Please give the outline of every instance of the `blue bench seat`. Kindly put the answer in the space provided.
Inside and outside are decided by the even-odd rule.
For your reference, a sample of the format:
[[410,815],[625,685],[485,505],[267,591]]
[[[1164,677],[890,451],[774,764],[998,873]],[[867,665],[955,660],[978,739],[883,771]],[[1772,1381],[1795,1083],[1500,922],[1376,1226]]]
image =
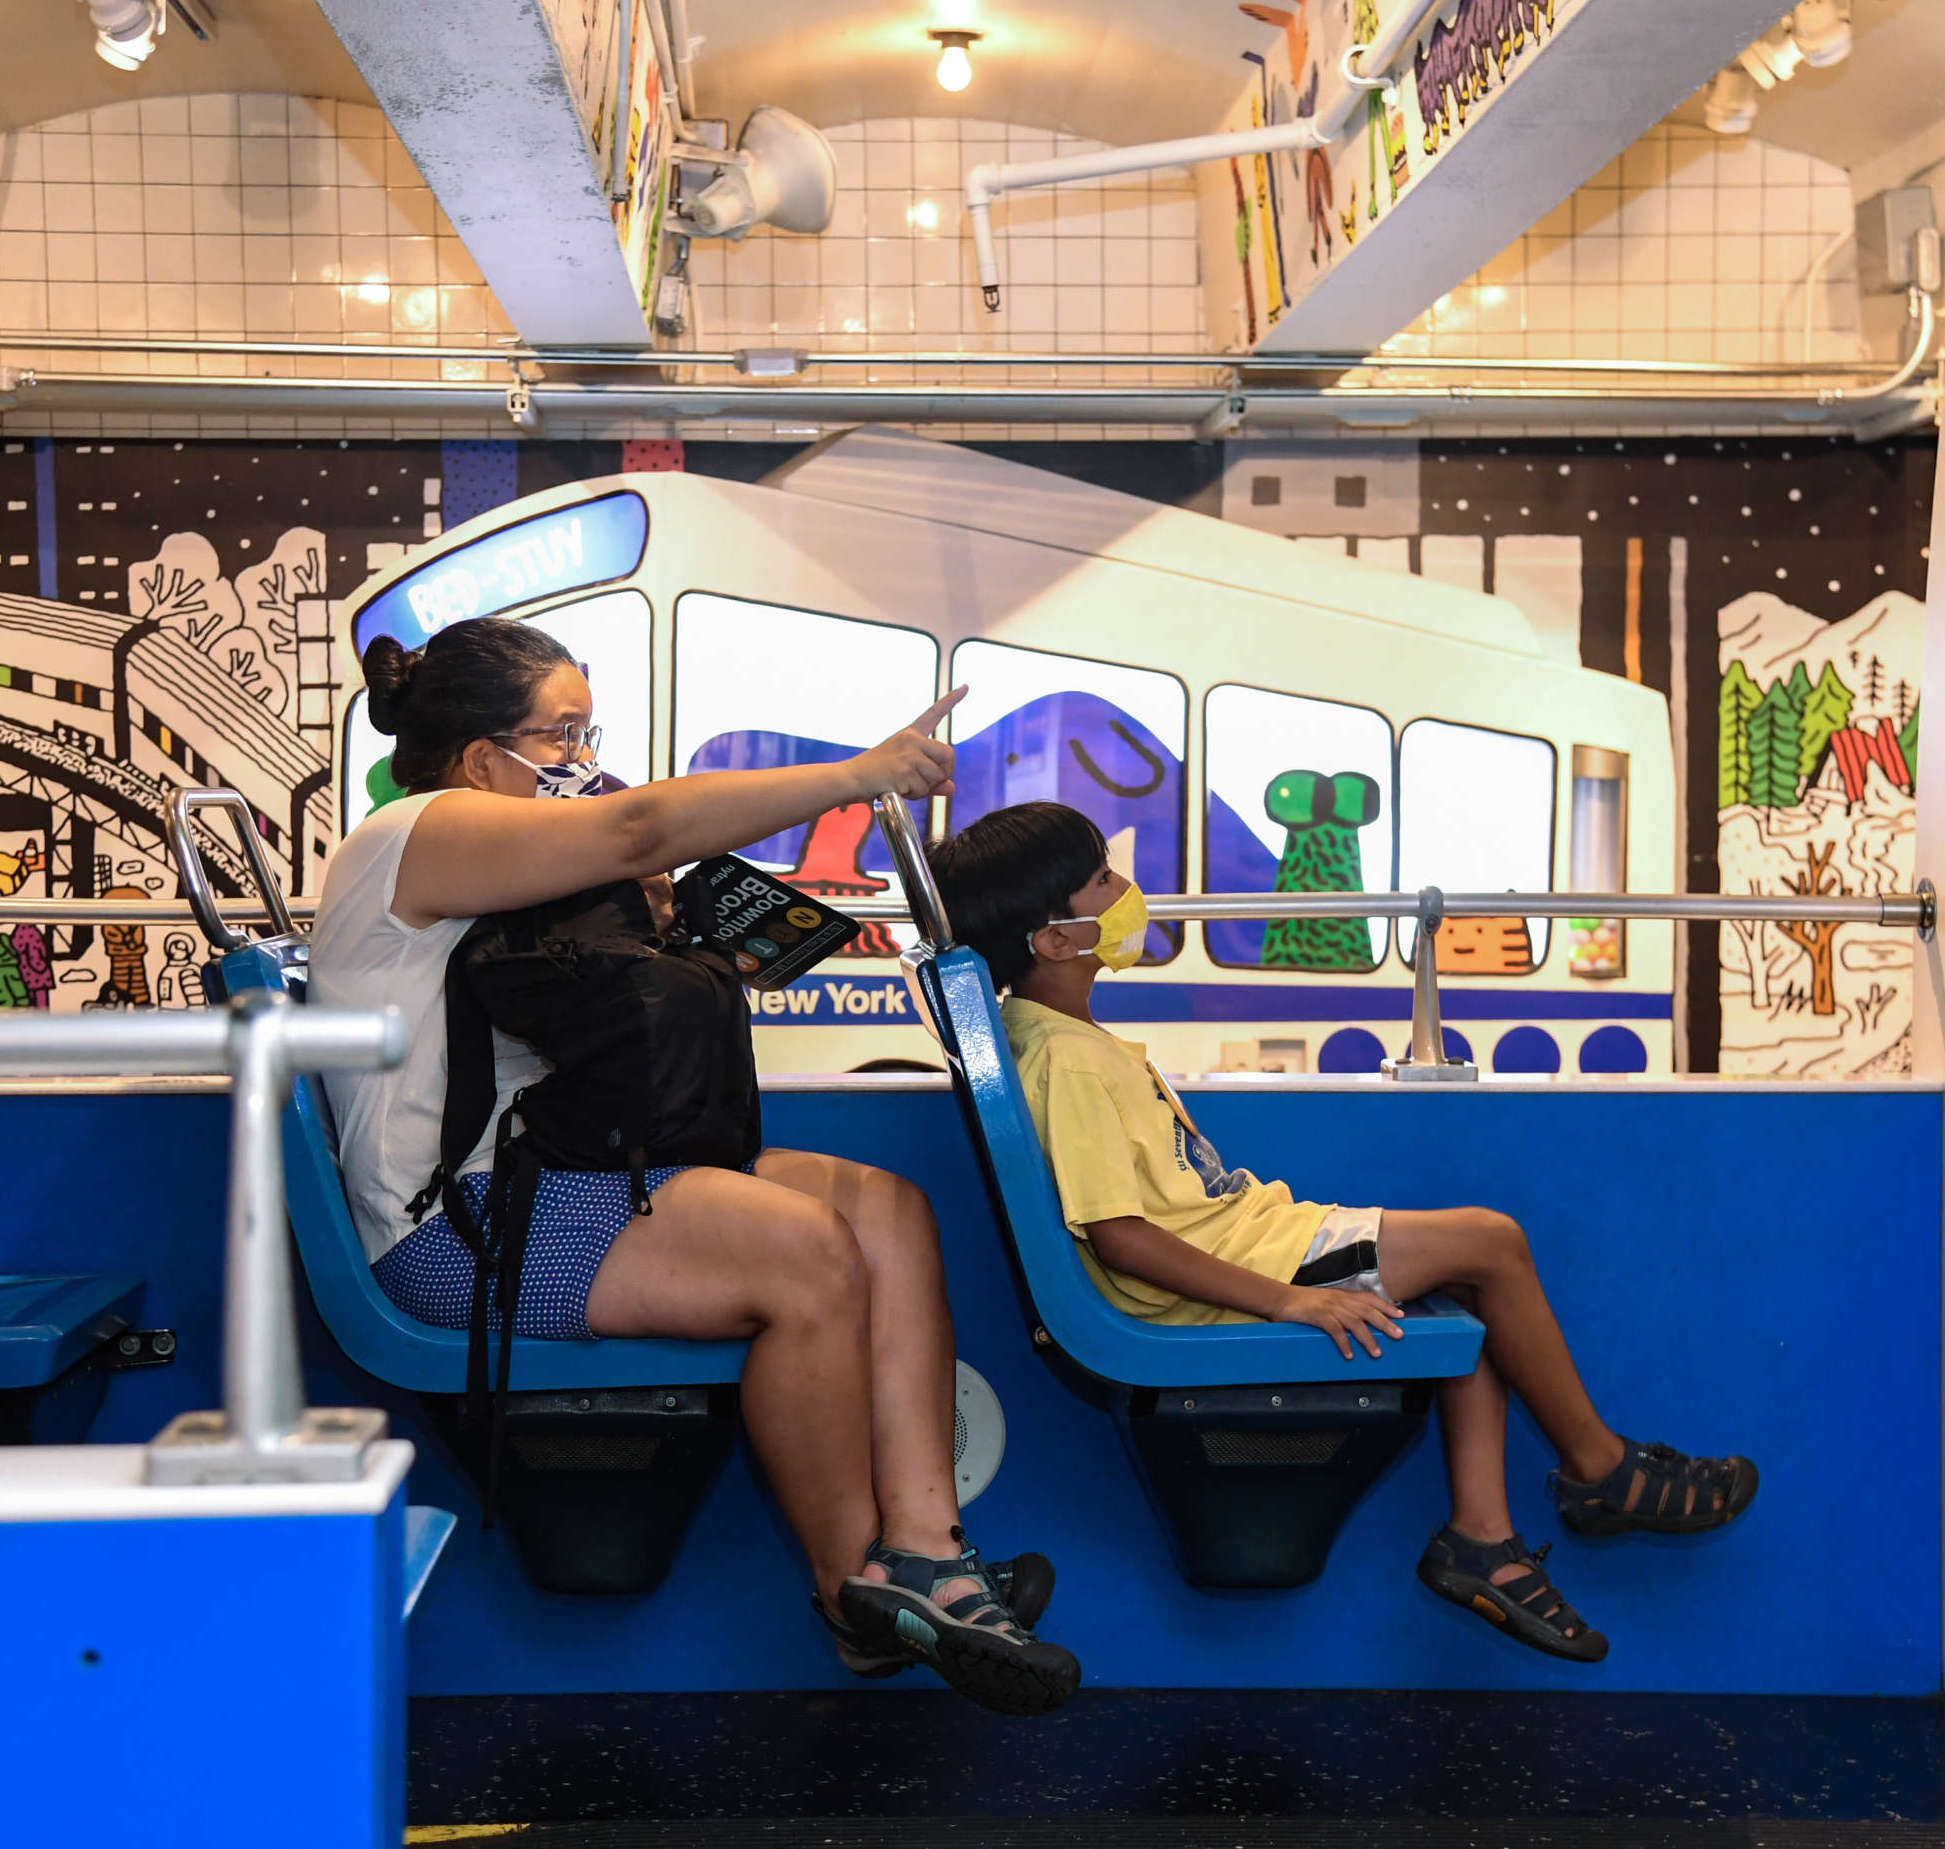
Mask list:
[[125,1273],[62,1276],[0,1275],[0,1443],[75,1443],[84,1437],[105,1395],[108,1371],[98,1364],[112,1342],[135,1323],[145,1280]]

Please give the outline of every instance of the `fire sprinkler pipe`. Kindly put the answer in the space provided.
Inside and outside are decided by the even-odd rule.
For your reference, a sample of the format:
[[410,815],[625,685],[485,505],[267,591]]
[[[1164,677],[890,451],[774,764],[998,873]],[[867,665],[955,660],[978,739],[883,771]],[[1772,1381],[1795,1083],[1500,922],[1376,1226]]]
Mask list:
[[1117,148],[1033,162],[980,163],[967,174],[965,198],[974,238],[979,278],[985,307],[996,313],[1000,304],[1000,281],[990,222],[990,202],[1002,193],[1058,183],[1250,155],[1326,146],[1343,132],[1365,91],[1387,87],[1392,71],[1425,23],[1447,0],[1411,0],[1369,45],[1351,45],[1341,62],[1339,88],[1327,110],[1293,122],[1249,130]]

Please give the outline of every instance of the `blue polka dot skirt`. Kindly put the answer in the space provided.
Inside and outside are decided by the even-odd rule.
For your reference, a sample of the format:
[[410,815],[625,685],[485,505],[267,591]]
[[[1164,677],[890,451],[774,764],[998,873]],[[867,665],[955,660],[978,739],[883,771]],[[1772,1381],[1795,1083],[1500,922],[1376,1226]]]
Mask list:
[[[631,1178],[626,1172],[541,1171],[521,1273],[514,1331],[519,1335],[552,1339],[594,1339],[586,1317],[588,1295],[597,1271],[616,1237],[633,1216]],[[414,1320],[459,1330],[468,1326],[474,1284],[475,1258],[443,1212],[424,1221],[373,1265],[374,1277],[389,1298]],[[476,1216],[481,1214],[491,1178],[487,1171],[462,1175],[460,1184]],[[647,1169],[644,1183],[651,1194],[684,1170],[683,1166]],[[497,1329],[497,1281],[489,1281],[489,1329]]]

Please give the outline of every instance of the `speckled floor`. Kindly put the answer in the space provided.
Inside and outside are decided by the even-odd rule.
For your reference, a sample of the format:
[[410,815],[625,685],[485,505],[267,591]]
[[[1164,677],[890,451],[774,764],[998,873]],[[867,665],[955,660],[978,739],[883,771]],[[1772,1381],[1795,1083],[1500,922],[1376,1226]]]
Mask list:
[[548,1849],[733,1849],[742,1843],[868,1849],[934,1842],[1026,1849],[1297,1844],[1503,1849],[1729,1849],[1835,1849],[1835,1845],[1945,1845],[1945,1711],[1935,1702],[1213,1690],[1085,1693],[1046,1722],[1000,1720],[943,1693],[429,1698],[412,1703],[409,1810],[415,1826],[527,1823],[512,1839]]

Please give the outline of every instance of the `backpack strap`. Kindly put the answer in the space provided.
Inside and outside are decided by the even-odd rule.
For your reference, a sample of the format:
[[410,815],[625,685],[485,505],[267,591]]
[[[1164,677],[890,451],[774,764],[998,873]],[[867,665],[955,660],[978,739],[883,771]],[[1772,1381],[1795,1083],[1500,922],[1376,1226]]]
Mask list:
[[445,972],[446,1056],[446,1090],[441,1121],[438,1162],[422,1191],[408,1204],[407,1212],[416,1222],[437,1198],[452,1225],[477,1258],[485,1252],[485,1236],[458,1182],[459,1170],[487,1131],[498,1096],[492,1022],[468,975],[470,953],[482,932],[499,928],[498,920],[482,919],[461,939],[449,956]]

